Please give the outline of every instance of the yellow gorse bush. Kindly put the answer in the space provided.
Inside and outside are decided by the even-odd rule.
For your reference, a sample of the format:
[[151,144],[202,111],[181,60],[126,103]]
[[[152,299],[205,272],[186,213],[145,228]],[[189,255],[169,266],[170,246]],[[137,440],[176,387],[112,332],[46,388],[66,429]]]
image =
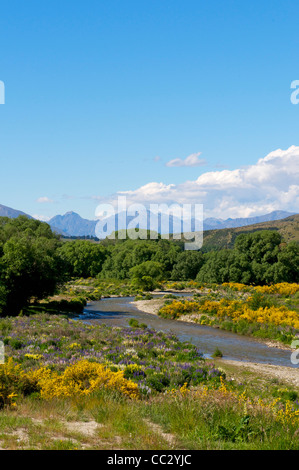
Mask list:
[[18,395],[14,392],[18,385],[19,379],[22,373],[20,365],[15,364],[12,358],[8,358],[8,361],[3,364],[0,364],[0,408],[5,405],[10,405],[10,406],[15,404],[15,399]]
[[255,286],[255,288],[254,288],[257,292],[264,293],[274,294],[287,295],[293,295],[299,292],[299,284],[293,283],[279,283],[274,285],[266,286]]
[[249,289],[251,289],[251,287],[241,283],[228,282],[221,285],[224,287],[228,287],[232,289],[232,290],[239,291],[245,291]]
[[199,306],[198,302],[192,301],[186,301],[182,302],[182,301],[175,300],[172,302],[164,306],[160,309],[160,313],[175,318],[185,314],[198,311],[198,306]]
[[47,368],[41,368],[35,371],[28,372],[30,379],[36,381],[38,387],[42,398],[49,399],[56,397],[69,397],[77,395],[87,395],[100,388],[104,388],[112,390],[116,390],[133,399],[139,398],[139,390],[137,384],[124,378],[124,371],[113,372],[102,364],[85,360],[81,360],[68,367],[60,374]]
[[228,287],[236,291],[243,291],[254,290],[261,293],[275,294],[286,295],[293,295],[299,292],[299,284],[295,283],[286,283],[288,282],[279,283],[267,286],[250,286],[240,283],[229,282],[221,284],[224,287]]
[[290,310],[283,306],[279,307],[270,307],[260,308],[254,311],[245,306],[243,313],[237,318],[244,319],[252,323],[253,322],[272,324],[278,326],[290,326],[299,329],[299,317],[297,312]]
[[251,323],[257,322],[263,324],[270,324],[278,326],[290,326],[299,329],[299,317],[297,312],[289,309],[284,306],[274,307],[276,306],[262,307],[256,310],[251,309],[248,304],[251,298],[249,297],[246,301],[242,301],[222,299],[219,301],[213,301],[208,299],[202,302],[188,301],[178,301],[176,300],[164,306],[160,310],[160,314],[172,318],[176,318],[189,313],[207,314],[221,318],[231,318],[233,321],[246,320]]
[[43,356],[39,354],[34,354],[28,353],[23,356],[26,357],[30,359],[38,360],[43,358]]

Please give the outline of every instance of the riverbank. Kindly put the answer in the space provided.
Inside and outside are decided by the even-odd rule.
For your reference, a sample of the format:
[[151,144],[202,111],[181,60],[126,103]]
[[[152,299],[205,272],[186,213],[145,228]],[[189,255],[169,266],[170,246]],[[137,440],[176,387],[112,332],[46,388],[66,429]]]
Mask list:
[[250,362],[240,361],[232,361],[223,359],[219,359],[215,361],[218,367],[222,367],[230,376],[233,372],[239,375],[240,373],[239,378],[247,376],[247,381],[250,376],[257,378],[257,377],[265,379],[265,380],[269,379],[272,383],[276,383],[288,385],[292,386],[299,391],[299,373],[298,369],[291,368],[287,367],[268,364],[263,364]]
[[152,314],[157,315],[160,308],[164,305],[165,299],[161,298],[157,298],[159,299],[144,300],[140,300],[129,302],[139,310],[143,311],[143,312]]
[[[131,302],[137,309],[149,314],[158,315],[159,310],[165,304],[165,299],[161,299],[143,300],[139,300]],[[289,351],[292,351],[292,348],[290,346],[281,344],[280,342],[271,340],[263,339],[257,339],[257,341],[267,345],[267,346]],[[178,321],[190,323],[197,323],[197,321],[202,315],[197,313],[193,314],[190,314],[186,314],[176,319]]]
[[[274,368],[281,373],[274,379],[266,374],[266,366],[263,374],[244,363],[242,368],[236,362],[218,358],[203,361],[200,352],[194,345],[179,342],[174,335],[144,327],[110,327],[103,324],[91,324],[71,319],[66,315],[42,314],[1,319],[0,328],[5,346],[6,367],[0,365],[0,379],[5,388],[0,390],[5,401],[0,407],[0,450],[134,450],[242,450],[299,449],[299,426],[298,389],[281,374],[284,368]],[[48,372],[43,376],[44,366]]]
[[[221,359],[217,359],[216,362],[220,366],[227,372],[232,370],[244,373],[246,371],[262,376],[267,379],[268,379],[291,385],[299,389],[299,372],[298,368],[294,368],[283,366],[267,364],[263,364],[255,362]],[[160,298],[158,299],[133,301],[131,304],[138,309],[146,313],[158,316],[159,309],[164,305],[165,299]],[[257,342],[264,344],[268,346],[287,351],[291,353],[292,349],[288,346],[275,341],[256,339]],[[196,323],[195,319],[198,318],[198,314],[189,314],[178,318],[176,321]]]

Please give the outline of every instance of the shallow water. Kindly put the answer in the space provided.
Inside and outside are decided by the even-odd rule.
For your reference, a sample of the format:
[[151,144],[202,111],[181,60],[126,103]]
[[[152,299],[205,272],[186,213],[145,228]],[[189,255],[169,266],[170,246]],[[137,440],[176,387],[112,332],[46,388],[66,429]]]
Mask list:
[[[206,357],[211,357],[217,346],[221,350],[224,359],[243,361],[292,367],[294,368],[294,373],[298,374],[298,365],[293,365],[290,359],[291,351],[270,347],[255,339],[245,336],[238,335],[227,331],[193,323],[160,318],[159,316],[143,312],[139,310],[132,304],[134,297],[124,297],[120,298],[108,298],[97,301],[90,302],[85,308],[83,313],[79,317],[81,320],[113,326],[128,327],[128,323],[131,318],[135,318],[141,323],[145,323],[150,328],[174,334],[178,337],[180,341],[186,341],[190,342],[198,347]],[[180,296],[189,294],[180,294]],[[159,294],[153,297],[159,297]]]

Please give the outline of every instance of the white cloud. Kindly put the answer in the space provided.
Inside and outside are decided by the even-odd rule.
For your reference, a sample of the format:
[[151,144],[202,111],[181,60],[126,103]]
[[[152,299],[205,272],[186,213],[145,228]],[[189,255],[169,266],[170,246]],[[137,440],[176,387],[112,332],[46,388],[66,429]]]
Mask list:
[[136,203],[147,204],[155,203],[159,204],[163,203],[170,204],[174,203],[183,204],[203,204],[205,217],[233,218],[260,215],[276,210],[284,210],[292,212],[299,212],[299,147],[293,146],[286,150],[279,149],[258,160],[255,164],[245,167],[229,170],[214,171],[201,174],[197,179],[179,184],[167,184],[155,182],[151,182],[135,190],[122,191],[114,195],[113,202],[115,203],[118,195],[126,195],[128,204]]
[[51,203],[55,202],[51,199],[45,196],[43,197],[39,197],[36,201],[36,202],[41,203]]
[[232,171],[228,170],[209,172],[203,174],[199,176],[196,182],[200,187],[211,188],[209,189],[216,188],[214,189],[221,188],[242,187],[244,184],[244,179],[243,181],[241,170],[237,169]]
[[201,154],[201,152],[197,153],[194,153],[190,155],[184,159],[179,158],[171,160],[165,164],[168,167],[193,167],[202,166],[206,164],[206,161],[203,159],[198,159]]
[[168,196],[175,187],[175,185],[173,184],[166,185],[161,182],[160,183],[152,182],[145,185],[134,191],[122,191],[118,192],[119,195],[123,195],[127,197],[127,199],[131,199],[131,196],[134,200],[134,202],[144,203],[146,201],[157,202],[157,198],[161,198],[164,199],[168,197]]
[[42,221],[47,222],[51,219],[51,217],[43,215],[38,214],[34,214],[32,217],[35,219]]

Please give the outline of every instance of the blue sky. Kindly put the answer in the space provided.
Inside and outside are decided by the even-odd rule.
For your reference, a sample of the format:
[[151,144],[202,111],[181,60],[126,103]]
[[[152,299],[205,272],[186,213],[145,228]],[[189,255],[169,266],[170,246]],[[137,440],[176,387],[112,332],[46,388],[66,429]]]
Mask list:
[[[298,61],[299,42],[298,31],[299,5],[297,1],[167,1],[120,1],[12,1],[1,4],[0,27],[0,80],[5,83],[5,105],[0,105],[0,147],[1,169],[0,203],[36,215],[49,217],[72,210],[87,218],[94,218],[96,204],[114,197],[118,191],[129,192],[134,201],[146,202],[149,188],[152,200],[158,202],[161,194],[173,187],[176,192],[164,200],[200,201],[204,191],[203,202],[210,201],[206,215],[225,216],[253,215],[276,209],[296,211],[299,195],[296,186],[299,152],[299,107],[290,102],[291,82],[299,78]],[[245,171],[259,172],[266,162],[269,170],[256,187]],[[274,169],[282,175],[283,185],[269,188]],[[258,161],[277,149],[283,149],[277,156],[258,165]],[[226,182],[215,190],[214,179]],[[193,167],[184,159],[193,154]],[[188,199],[188,189],[192,186],[192,198]],[[230,184],[235,178],[238,172],[238,184]],[[292,172],[285,171],[292,161]],[[264,184],[269,189],[260,192]]]

